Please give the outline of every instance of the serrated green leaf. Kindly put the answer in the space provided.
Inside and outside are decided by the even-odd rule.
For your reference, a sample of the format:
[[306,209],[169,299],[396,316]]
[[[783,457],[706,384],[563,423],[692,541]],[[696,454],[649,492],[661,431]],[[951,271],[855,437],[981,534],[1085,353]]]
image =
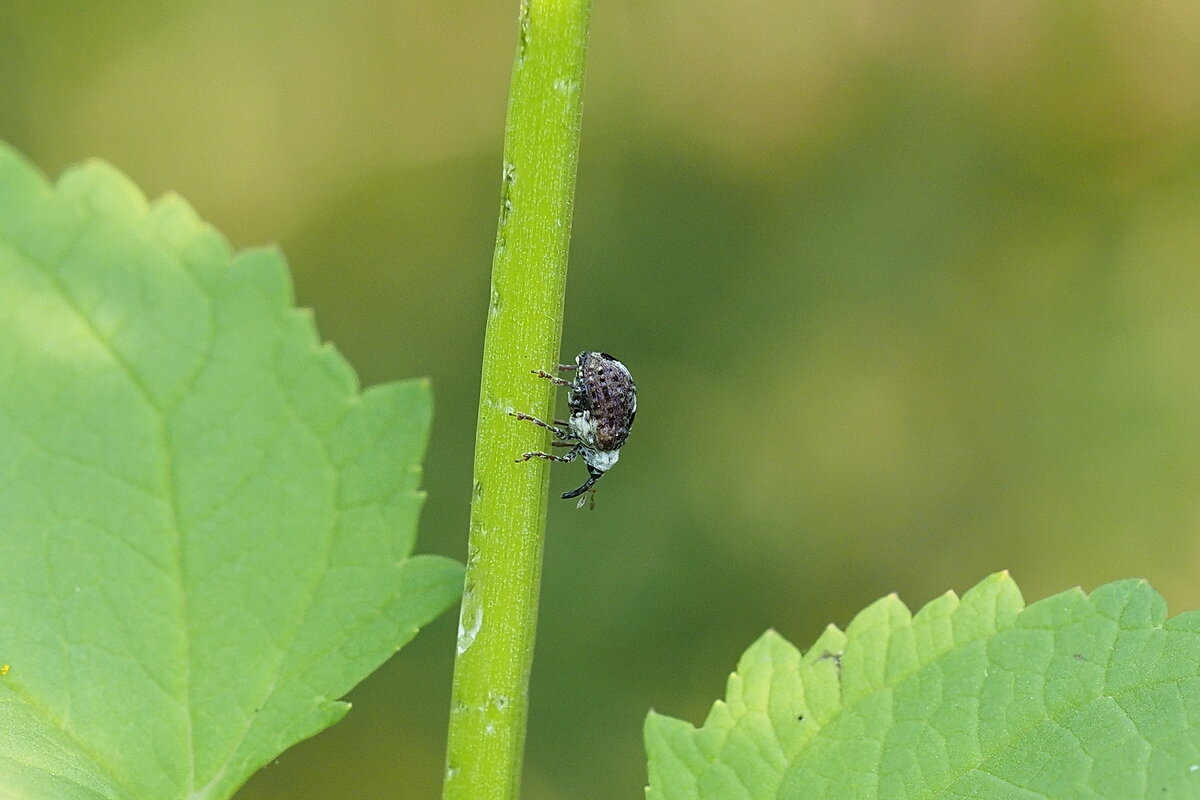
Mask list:
[[904,800],[911,798],[1190,798],[1200,796],[1200,614],[1192,611],[1167,621],[1165,603],[1145,582],[1129,580],[1106,585],[1087,595],[1075,589],[1025,607],[1015,584],[1003,572],[986,579],[960,599],[950,593],[928,604],[915,617],[892,595],[861,611],[844,633],[830,628],[804,656],[770,630],[747,650],[728,683],[726,700],[716,702],[702,728],[651,713],[645,725],[651,800],[713,799]]
[[101,162],[72,169],[53,188],[14,152],[0,148],[0,627],[0,798],[227,798],[257,767],[346,714],[340,698],[454,600],[461,588],[461,567],[448,559],[411,555],[422,494],[417,486],[430,415],[429,388],[417,380],[360,391],[352,370],[334,350],[319,343],[309,315],[293,308],[288,272],[280,255],[267,249],[233,256],[224,240],[175,196],[148,205],[131,182]]

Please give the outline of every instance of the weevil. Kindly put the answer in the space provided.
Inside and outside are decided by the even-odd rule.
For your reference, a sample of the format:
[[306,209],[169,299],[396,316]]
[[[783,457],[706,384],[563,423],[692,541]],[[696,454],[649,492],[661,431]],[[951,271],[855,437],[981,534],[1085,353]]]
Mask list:
[[573,380],[569,381],[542,370],[531,370],[532,374],[568,388],[569,420],[554,420],[553,424],[520,412],[508,412],[521,420],[526,420],[549,430],[558,438],[552,445],[572,448],[561,456],[540,452],[525,452],[516,462],[537,458],[566,463],[582,456],[590,475],[583,485],[561,495],[564,500],[582,496],[576,506],[581,509],[590,495],[594,504],[595,483],[618,461],[620,449],[627,439],[636,414],[636,387],[626,366],[614,357],[603,352],[583,351],[575,358],[575,364],[559,364],[558,372],[576,372]]

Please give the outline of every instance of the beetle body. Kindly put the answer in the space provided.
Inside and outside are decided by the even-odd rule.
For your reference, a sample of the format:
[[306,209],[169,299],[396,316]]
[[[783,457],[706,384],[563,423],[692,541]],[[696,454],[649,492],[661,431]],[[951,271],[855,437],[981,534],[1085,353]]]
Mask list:
[[627,439],[636,414],[636,388],[628,368],[613,356],[601,352],[583,351],[576,357],[574,365],[558,365],[559,372],[576,372],[573,380],[567,381],[540,370],[532,373],[568,388],[569,419],[549,424],[525,414],[511,412],[520,419],[526,419],[550,430],[562,441],[553,442],[557,446],[570,446],[570,450],[561,457],[541,452],[524,453],[518,462],[537,457],[566,463],[582,456],[590,475],[583,485],[562,495],[565,500],[593,491],[595,483],[618,461],[620,449]]

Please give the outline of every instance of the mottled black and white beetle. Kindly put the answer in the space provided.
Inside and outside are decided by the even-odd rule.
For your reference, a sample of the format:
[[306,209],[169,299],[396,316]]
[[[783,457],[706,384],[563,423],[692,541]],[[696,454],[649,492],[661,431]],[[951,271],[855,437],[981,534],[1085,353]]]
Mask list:
[[618,461],[620,449],[627,439],[636,414],[636,388],[629,371],[620,361],[606,353],[583,351],[576,358],[574,365],[558,365],[558,371],[577,371],[574,380],[568,381],[541,370],[532,370],[533,374],[568,388],[569,421],[555,420],[552,425],[525,413],[508,412],[519,419],[530,421],[551,431],[560,441],[552,442],[553,446],[571,447],[563,457],[541,452],[525,452],[517,462],[538,458],[561,462],[569,462],[582,455],[590,475],[583,485],[561,495],[564,500],[582,495],[577,507],[582,509],[588,492],[594,498],[594,484]]

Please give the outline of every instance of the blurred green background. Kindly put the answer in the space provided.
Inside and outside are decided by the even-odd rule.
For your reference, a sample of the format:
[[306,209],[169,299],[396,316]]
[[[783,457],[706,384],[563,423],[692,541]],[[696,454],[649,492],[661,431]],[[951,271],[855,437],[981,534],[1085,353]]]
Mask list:
[[[639,797],[645,777],[640,728],[649,707],[699,723],[743,649],[769,626],[805,648],[829,621],[843,626],[862,606],[893,590],[913,607],[1009,568],[1029,599],[1127,576],[1147,577],[1177,611],[1200,606],[1200,8],[1186,0],[1044,2],[595,0],[563,355],[594,347],[620,356],[637,378],[642,412],[620,465],[603,483],[593,514],[552,498],[526,769],[527,800]],[[0,0],[0,134],[52,175],[90,155],[110,160],[153,196],[177,190],[238,247],[279,242],[293,267],[298,298],[368,384],[421,374],[433,377],[437,400],[420,549],[464,558],[481,345],[500,184],[500,151],[518,0],[437,2],[43,2]],[[264,768],[238,798],[435,798],[439,792],[456,617],[449,613],[350,695],[356,707],[344,722]],[[552,490],[574,488],[585,472],[578,464],[553,470]]]

